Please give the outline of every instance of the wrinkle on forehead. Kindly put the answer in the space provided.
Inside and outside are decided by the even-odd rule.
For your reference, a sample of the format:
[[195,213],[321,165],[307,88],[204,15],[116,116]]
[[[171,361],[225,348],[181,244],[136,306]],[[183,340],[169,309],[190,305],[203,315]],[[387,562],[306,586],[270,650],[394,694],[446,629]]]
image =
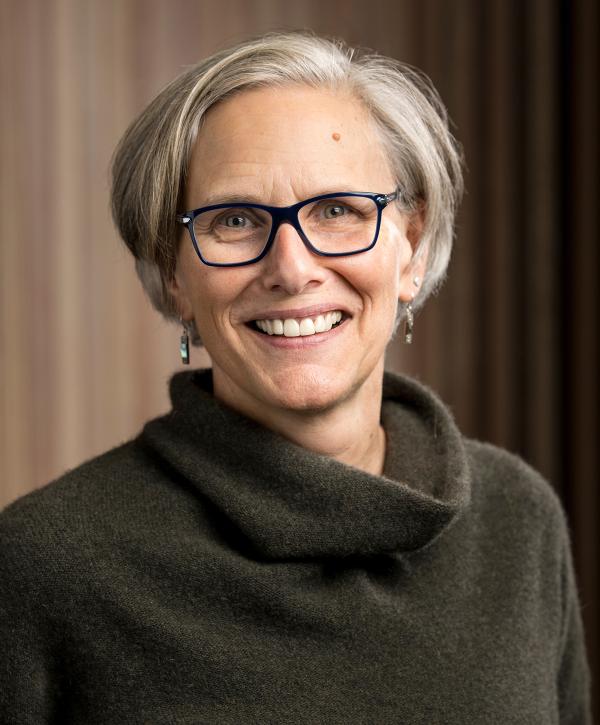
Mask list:
[[[349,94],[294,86],[287,88],[264,88],[245,91],[213,107],[205,117],[193,151],[186,189],[186,208],[193,208],[206,204],[206,198],[235,192],[256,198],[264,203],[284,206],[326,191],[391,191],[393,180],[374,121],[362,103]],[[344,132],[344,143],[331,143],[340,139]]]

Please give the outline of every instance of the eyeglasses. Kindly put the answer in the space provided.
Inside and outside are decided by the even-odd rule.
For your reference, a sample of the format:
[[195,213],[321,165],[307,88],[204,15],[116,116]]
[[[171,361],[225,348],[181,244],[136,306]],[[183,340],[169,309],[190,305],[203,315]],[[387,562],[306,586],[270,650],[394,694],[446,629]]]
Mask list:
[[351,192],[330,193],[313,197],[287,207],[277,207],[241,202],[225,203],[203,207],[177,215],[176,220],[187,227],[194,247],[201,261],[206,265],[221,267],[243,266],[258,262],[269,252],[281,224],[288,223],[295,229],[308,249],[318,255],[329,257],[347,256],[365,252],[374,246],[379,235],[382,211],[391,202],[399,198],[400,189],[390,194]]

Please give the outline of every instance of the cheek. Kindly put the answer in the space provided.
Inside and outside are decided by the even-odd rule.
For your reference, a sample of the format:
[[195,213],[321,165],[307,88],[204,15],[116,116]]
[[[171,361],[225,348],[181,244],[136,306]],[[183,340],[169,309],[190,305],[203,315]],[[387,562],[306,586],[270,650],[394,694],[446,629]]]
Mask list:
[[[222,313],[221,311],[227,306],[227,286],[218,284],[214,278],[209,275],[196,275],[192,283],[192,302],[194,315],[202,335],[202,327],[206,328],[207,324],[212,319],[218,320]],[[209,332],[205,329],[204,334]]]
[[339,269],[341,275],[362,300],[362,311],[367,313],[374,312],[385,327],[389,319],[395,318],[396,311],[400,290],[400,280],[402,264],[402,259],[398,249],[386,248],[382,245],[381,249],[376,247],[365,255],[347,258],[343,269]]
[[220,334],[224,334],[232,320],[236,306],[242,296],[248,284],[248,275],[244,273],[243,269],[233,270],[205,267],[195,271],[189,282],[194,315],[201,335],[203,326],[205,330],[204,335],[208,336],[210,332],[209,328],[222,328]]
[[200,321],[218,297],[219,287],[212,281],[211,276],[207,273],[208,269],[201,265],[195,256],[192,256],[187,248],[182,248],[178,255],[176,277],[180,295],[196,322],[200,332]]

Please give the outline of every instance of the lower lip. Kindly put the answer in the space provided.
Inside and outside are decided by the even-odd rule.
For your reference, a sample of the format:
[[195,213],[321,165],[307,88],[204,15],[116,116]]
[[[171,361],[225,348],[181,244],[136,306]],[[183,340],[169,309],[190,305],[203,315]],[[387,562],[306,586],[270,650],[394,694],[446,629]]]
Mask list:
[[303,349],[313,347],[333,339],[339,335],[347,325],[349,318],[345,318],[340,324],[326,332],[303,336],[291,337],[286,337],[283,335],[269,335],[250,328],[251,332],[262,341],[272,347],[291,350]]

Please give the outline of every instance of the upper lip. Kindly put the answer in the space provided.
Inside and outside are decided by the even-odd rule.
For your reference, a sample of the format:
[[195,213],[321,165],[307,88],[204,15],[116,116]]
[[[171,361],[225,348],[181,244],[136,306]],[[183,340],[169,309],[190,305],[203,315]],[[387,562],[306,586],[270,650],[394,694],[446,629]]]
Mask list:
[[350,315],[349,311],[342,305],[334,303],[328,304],[327,303],[299,308],[293,308],[259,311],[247,319],[247,321],[282,319],[292,319],[313,318],[326,313],[339,310],[346,315]]

